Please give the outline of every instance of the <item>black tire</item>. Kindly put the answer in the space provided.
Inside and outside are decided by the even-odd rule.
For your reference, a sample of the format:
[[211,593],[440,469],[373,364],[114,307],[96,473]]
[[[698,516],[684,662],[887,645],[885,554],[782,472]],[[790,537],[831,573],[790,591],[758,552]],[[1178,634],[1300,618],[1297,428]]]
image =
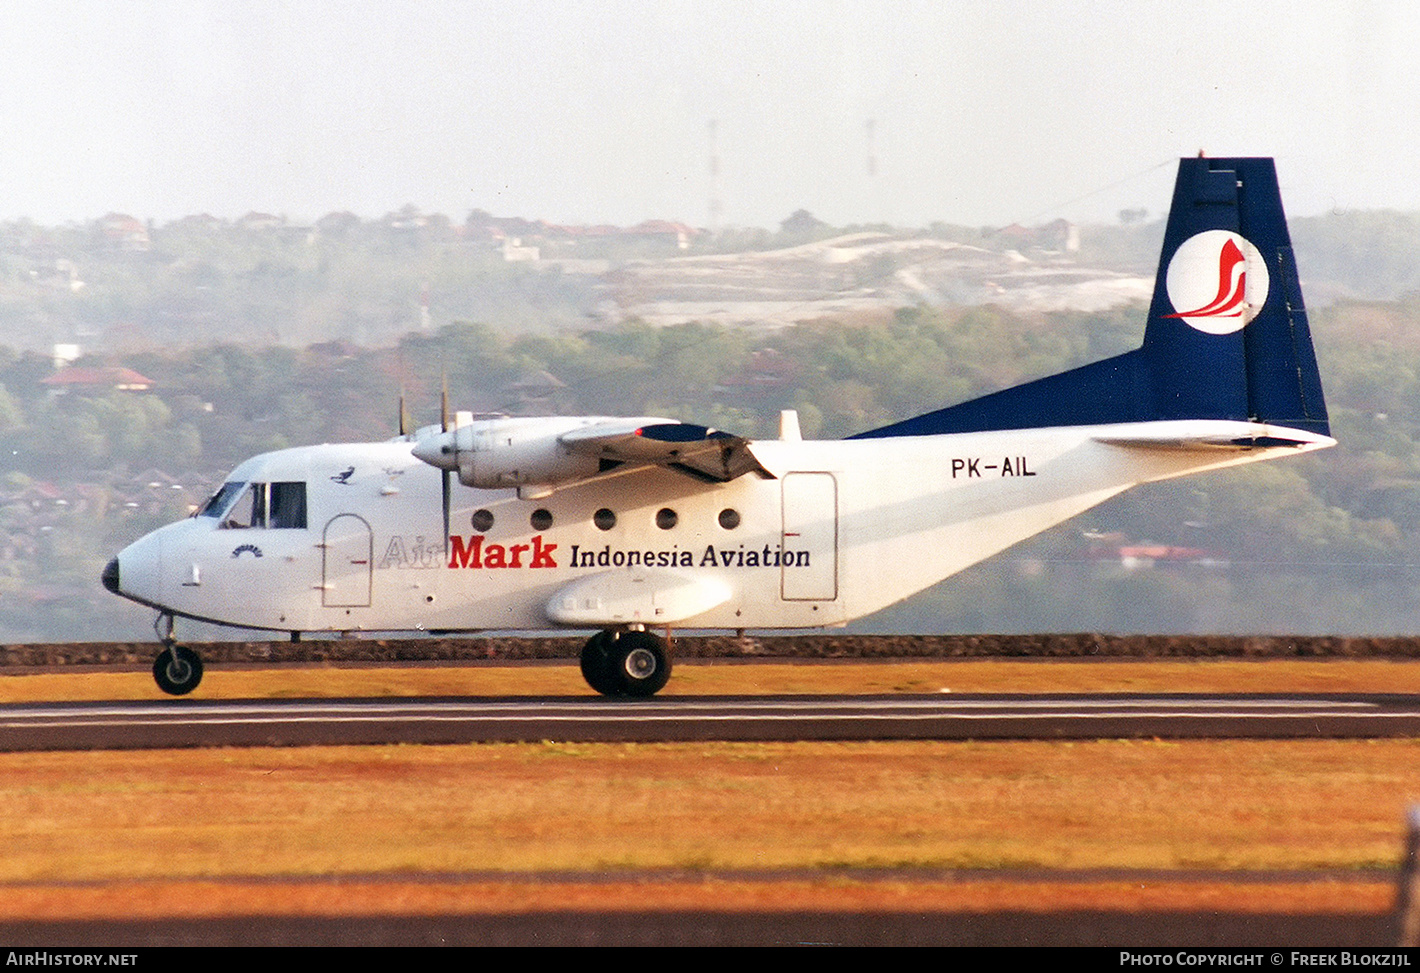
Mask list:
[[646,631],[631,631],[620,634],[609,646],[610,673],[617,686],[620,695],[643,698],[652,696],[665,686],[670,676],[671,664],[664,640]]
[[167,694],[177,696],[189,694],[197,687],[203,677],[203,668],[199,655],[184,646],[174,645],[160,653],[154,663],[153,674],[159,688]]
[[590,687],[600,694],[611,696],[619,695],[619,686],[614,677],[608,647],[612,643],[613,633],[604,631],[593,636],[585,643],[580,655],[580,666],[583,677]]

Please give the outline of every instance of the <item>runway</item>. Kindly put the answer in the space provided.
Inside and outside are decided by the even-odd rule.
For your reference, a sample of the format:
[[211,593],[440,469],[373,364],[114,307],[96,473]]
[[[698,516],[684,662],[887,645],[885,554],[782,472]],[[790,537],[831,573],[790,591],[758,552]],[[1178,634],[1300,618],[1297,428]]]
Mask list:
[[1371,738],[1420,736],[1420,696],[1405,694],[1227,694],[1129,694],[1029,695],[944,694],[935,695],[728,697],[671,697],[636,701],[581,697],[497,697],[118,702],[0,705],[0,751],[131,749],[231,746],[367,745],[393,743],[442,744],[555,740],[574,742],[853,740],[1051,740],[1116,738],[1310,738]]

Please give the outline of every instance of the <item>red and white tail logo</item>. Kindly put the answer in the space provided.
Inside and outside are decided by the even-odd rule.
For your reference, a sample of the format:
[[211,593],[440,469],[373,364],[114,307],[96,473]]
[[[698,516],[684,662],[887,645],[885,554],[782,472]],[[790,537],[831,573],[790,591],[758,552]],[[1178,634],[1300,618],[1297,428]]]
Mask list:
[[1178,247],[1169,263],[1166,278],[1167,295],[1177,312],[1166,317],[1182,319],[1193,328],[1210,334],[1221,335],[1238,331],[1257,315],[1266,299],[1270,283],[1266,264],[1257,248],[1238,234],[1222,230],[1209,230],[1191,237]]

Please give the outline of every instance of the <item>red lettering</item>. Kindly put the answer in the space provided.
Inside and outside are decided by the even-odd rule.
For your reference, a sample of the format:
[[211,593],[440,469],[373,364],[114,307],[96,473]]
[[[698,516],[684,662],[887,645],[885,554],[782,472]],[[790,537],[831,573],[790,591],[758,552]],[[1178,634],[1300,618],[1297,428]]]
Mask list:
[[470,544],[466,546],[463,537],[455,535],[450,537],[451,544],[449,568],[470,568],[477,569],[482,567],[480,552],[483,540],[482,535],[477,535],[470,538]]
[[552,552],[558,548],[557,544],[544,545],[542,541],[542,535],[534,535],[532,548],[533,556],[530,568],[554,568],[558,566],[551,556]]
[[[485,536],[475,535],[467,538],[451,534],[449,568],[486,569],[517,568],[555,568],[559,566],[553,556],[559,545],[544,543],[542,535],[535,535],[530,544],[516,544],[508,546],[497,544],[484,545]],[[525,565],[522,560],[524,552],[531,552],[531,562]]]

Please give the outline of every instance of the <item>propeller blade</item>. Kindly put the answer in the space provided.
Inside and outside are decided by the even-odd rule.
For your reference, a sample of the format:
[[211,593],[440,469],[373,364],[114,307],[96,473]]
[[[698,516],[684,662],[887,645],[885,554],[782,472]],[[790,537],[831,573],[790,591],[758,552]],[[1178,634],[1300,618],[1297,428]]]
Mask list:
[[405,390],[401,387],[399,398],[398,433],[401,437],[409,435],[410,430],[409,416],[406,407]]
[[[442,473],[442,496],[444,551],[446,559],[449,552],[450,515],[451,501],[451,470],[445,469]],[[447,372],[443,371],[441,382],[441,426],[443,433],[448,434],[450,427]]]
[[444,470],[441,475],[442,485],[443,528],[444,546],[444,553],[447,560],[449,552],[450,518],[451,496],[451,481],[452,471]]

